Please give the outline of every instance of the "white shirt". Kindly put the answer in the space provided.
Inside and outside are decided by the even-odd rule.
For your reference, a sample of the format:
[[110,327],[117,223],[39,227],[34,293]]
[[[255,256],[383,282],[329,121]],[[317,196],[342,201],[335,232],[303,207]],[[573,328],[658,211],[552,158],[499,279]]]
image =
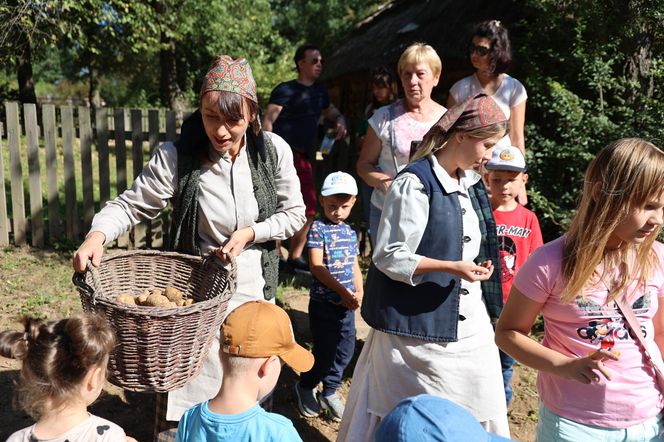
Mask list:
[[[381,144],[381,149],[377,165],[381,172],[393,178],[409,163],[411,141],[421,141],[430,128],[435,124],[446,111],[443,106],[440,111],[434,113],[431,119],[423,122],[415,120],[408,115],[402,99],[394,103],[394,119],[390,120],[390,105],[382,107],[376,110],[368,122],[380,140]],[[385,194],[381,189],[374,189],[371,200],[372,204],[378,208],[382,208]],[[394,141],[392,141],[391,132],[391,126],[394,126]],[[395,170],[395,157],[397,166]]]
[[[503,74],[503,79],[492,97],[509,120],[511,113],[511,109],[527,100],[527,93],[525,88],[521,82],[507,74]],[[457,104],[469,99],[480,93],[485,92],[475,74],[473,74],[458,81],[451,87],[449,93]],[[510,137],[507,135],[498,142],[498,146],[511,145]]]

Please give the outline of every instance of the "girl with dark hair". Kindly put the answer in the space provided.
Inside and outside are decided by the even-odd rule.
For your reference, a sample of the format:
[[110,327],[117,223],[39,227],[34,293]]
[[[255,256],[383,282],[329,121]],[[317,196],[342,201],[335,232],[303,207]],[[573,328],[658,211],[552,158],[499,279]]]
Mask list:
[[115,334],[103,317],[95,314],[82,314],[68,319],[46,322],[31,318],[24,318],[24,331],[5,331],[0,334],[0,356],[22,360],[22,366],[16,392],[16,401],[20,407],[36,420],[35,424],[13,433],[6,442],[70,441],[74,442],[136,440],[127,436],[119,426],[107,420],[88,413],[87,407],[97,399],[105,382],[108,358],[115,345]]
[[[173,207],[170,250],[197,255],[215,254],[223,260],[229,253],[237,257],[238,274],[237,289],[230,301],[226,314],[245,302],[263,299],[273,302],[278,283],[278,259],[274,240],[288,238],[301,228],[305,223],[304,205],[290,147],[280,136],[260,129],[256,88],[249,62],[242,58],[235,60],[224,54],[215,59],[204,79],[200,94],[200,107],[183,124],[179,140],[175,143],[167,142],[157,148],[149,161],[130,189],[106,205],[94,218],[90,232],[74,256],[73,263],[75,271],[84,272],[89,258],[98,267],[103,251],[103,247],[139,221],[156,218],[171,200]],[[200,374],[179,390],[168,393],[167,404],[164,395],[158,395],[158,430],[174,427],[185,410],[214,396],[221,383],[221,368],[217,354],[219,342],[215,339]]]
[[447,104],[448,108],[466,100],[481,92],[493,97],[506,115],[510,122],[510,135],[501,140],[500,145],[513,145],[525,152],[525,145],[524,130],[527,93],[521,82],[506,73],[511,61],[511,47],[507,28],[499,20],[490,20],[478,24],[473,31],[469,48],[469,57],[475,73],[456,82],[450,89]]
[[[386,67],[380,66],[373,70],[371,76],[371,101],[366,107],[364,111],[364,116],[359,125],[357,137],[358,137],[359,152],[361,152],[369,125],[368,121],[373,115],[378,108],[389,105],[395,101],[397,97],[398,89],[397,80],[394,74]],[[364,180],[360,180],[360,186],[362,202],[362,210],[363,222],[369,224],[369,215],[371,208],[371,200],[373,187],[368,184]],[[373,233],[369,231],[370,236]]]

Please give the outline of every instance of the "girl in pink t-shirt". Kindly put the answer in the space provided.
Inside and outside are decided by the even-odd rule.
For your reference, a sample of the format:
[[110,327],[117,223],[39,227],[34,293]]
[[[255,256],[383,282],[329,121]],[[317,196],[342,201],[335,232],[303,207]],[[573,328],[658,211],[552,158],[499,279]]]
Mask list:
[[[517,275],[496,329],[496,341],[501,349],[523,363],[539,370],[537,385],[541,402],[537,435],[538,441],[618,440],[623,441],[659,440],[664,430],[662,419],[663,395],[658,389],[652,363],[662,368],[662,355],[664,348],[664,308],[658,308],[660,299],[664,297],[664,245],[656,241],[664,216],[664,152],[646,141],[634,138],[618,140],[601,150],[586,171],[584,188],[579,206],[566,235],[541,247],[533,253]],[[652,360],[647,358],[613,300],[623,297],[637,316]],[[527,336],[539,312],[544,317],[545,333],[541,344]]]

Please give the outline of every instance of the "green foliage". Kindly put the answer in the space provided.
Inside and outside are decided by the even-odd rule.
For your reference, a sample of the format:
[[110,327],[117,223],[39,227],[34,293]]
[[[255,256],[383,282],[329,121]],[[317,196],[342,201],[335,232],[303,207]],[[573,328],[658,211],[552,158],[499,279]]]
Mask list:
[[[167,102],[160,89],[160,50],[173,45],[175,51],[177,84],[191,107],[196,103],[200,79],[212,59],[221,53],[247,58],[251,64],[257,81],[259,97],[264,104],[277,83],[294,77],[292,58],[295,47],[305,41],[314,41],[326,50],[331,50],[359,19],[375,9],[380,0],[329,0],[314,2],[301,0],[290,2],[279,0],[227,0],[210,2],[199,0],[152,0],[148,2],[120,0],[10,0],[0,5],[0,41],[12,44],[0,44],[0,57],[9,73],[13,71],[21,46],[31,45],[37,91],[40,96],[50,95],[60,102],[69,97],[87,99],[99,92],[106,105],[143,106],[160,106]],[[0,101],[15,95],[14,83],[0,83]]]
[[320,46],[324,53],[329,53],[351,29],[353,25],[377,9],[385,1],[377,0],[323,0],[314,2],[307,0],[272,0],[271,3],[276,15],[275,26],[286,39],[295,44],[310,43]]
[[664,138],[661,123],[664,113],[664,86],[662,82],[664,61],[662,19],[664,15],[664,4],[642,0],[614,1],[580,0],[571,3],[548,0],[528,0],[523,7],[524,18],[512,29],[516,63],[515,76],[523,81],[529,94],[526,133],[530,177],[529,186],[531,201],[541,216],[545,237],[550,240],[564,231],[573,214],[587,164],[597,151],[609,142],[622,137],[639,136],[661,145]]

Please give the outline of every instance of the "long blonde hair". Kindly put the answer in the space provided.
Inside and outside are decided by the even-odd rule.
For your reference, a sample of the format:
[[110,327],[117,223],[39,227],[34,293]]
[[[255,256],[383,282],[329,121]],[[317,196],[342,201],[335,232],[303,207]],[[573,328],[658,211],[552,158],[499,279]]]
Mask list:
[[[437,126],[432,127],[427,133],[416,151],[409,162],[414,162],[433,153],[443,149],[453,134],[460,130],[455,128],[456,123],[447,132]],[[463,131],[472,138],[481,139],[486,139],[499,134],[508,135],[510,127],[508,119],[500,122],[468,131]]]
[[[587,285],[599,283],[606,276],[614,276],[610,273],[619,268],[617,284],[611,288],[608,301],[615,299],[634,278],[638,276],[638,283],[643,284],[658,264],[656,254],[651,250],[661,226],[642,243],[637,245],[623,243],[616,250],[606,251],[606,244],[615,230],[635,210],[643,208],[648,201],[661,196],[664,191],[664,152],[651,143],[639,138],[624,138],[616,141],[604,147],[586,169],[583,190],[577,210],[564,240],[563,253],[563,275],[567,283],[561,297],[563,303],[572,302]],[[599,268],[605,269],[599,275]]]

